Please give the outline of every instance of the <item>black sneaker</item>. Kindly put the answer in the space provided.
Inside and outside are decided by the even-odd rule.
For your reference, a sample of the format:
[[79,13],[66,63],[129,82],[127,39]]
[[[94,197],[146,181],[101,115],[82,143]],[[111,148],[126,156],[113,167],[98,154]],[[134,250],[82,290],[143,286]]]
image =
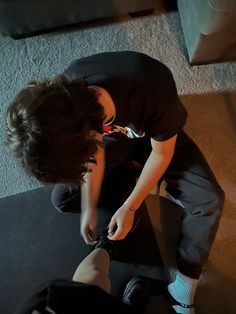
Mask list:
[[124,291],[122,299],[123,303],[130,307],[134,312],[135,313],[144,313],[151,295],[150,291],[150,287],[149,283],[145,279],[145,277],[138,276],[133,278],[128,282]]
[[109,240],[107,236],[108,236],[108,229],[105,229],[105,230],[98,239],[96,243],[94,248],[97,249],[97,248],[101,248],[105,249],[108,253],[110,257],[110,259],[114,260],[117,254],[117,250],[116,248],[117,244],[116,241]]
[[[99,237],[96,243],[94,248],[102,248],[106,250],[109,253],[110,257],[112,260],[116,259],[117,255],[118,248],[121,244],[126,239],[117,241],[108,239],[108,228],[106,228]],[[140,221],[140,216],[139,212],[135,212],[134,220],[133,225],[130,231],[127,236],[132,233],[133,233]]]

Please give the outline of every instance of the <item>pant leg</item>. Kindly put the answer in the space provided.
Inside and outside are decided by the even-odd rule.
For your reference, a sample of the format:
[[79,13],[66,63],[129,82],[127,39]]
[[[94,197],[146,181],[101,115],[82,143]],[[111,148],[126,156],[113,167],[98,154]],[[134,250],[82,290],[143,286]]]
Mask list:
[[81,191],[80,186],[71,188],[69,186],[60,184],[55,184],[53,190],[51,194],[51,202],[54,207],[60,212],[67,213],[71,212],[76,213],[80,212],[81,208]]
[[169,192],[180,200],[183,205],[181,219],[181,227],[180,240],[177,255],[177,264],[180,271],[193,278],[198,278],[208,258],[210,249],[215,237],[224,202],[224,193],[217,181],[208,164],[200,150],[196,145],[185,133],[181,133],[177,140],[176,149],[172,160],[166,172],[163,177],[168,184]]

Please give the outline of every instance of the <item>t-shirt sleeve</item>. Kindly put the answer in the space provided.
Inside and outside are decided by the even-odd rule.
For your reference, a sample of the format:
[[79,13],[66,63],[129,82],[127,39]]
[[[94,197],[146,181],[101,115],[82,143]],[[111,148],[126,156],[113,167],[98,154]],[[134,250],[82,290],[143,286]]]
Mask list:
[[150,137],[158,141],[165,141],[177,134],[183,127],[185,125],[187,117],[187,113],[184,107],[177,96],[175,100],[170,103],[166,103],[165,105],[161,106],[161,111],[157,111],[154,115],[152,120],[150,124],[150,127],[148,131]]

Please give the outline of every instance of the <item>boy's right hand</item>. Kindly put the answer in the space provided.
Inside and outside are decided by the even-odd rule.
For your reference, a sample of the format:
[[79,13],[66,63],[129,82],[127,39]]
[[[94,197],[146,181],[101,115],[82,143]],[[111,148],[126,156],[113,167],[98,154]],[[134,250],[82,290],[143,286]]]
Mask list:
[[83,238],[88,245],[93,245],[96,243],[97,237],[96,233],[97,219],[97,210],[82,210],[81,214],[80,231]]
[[113,241],[116,240],[123,240],[128,234],[132,228],[134,220],[134,216],[135,212],[130,210],[126,207],[122,205],[115,213],[111,219],[111,220],[109,224],[108,235],[108,239]]

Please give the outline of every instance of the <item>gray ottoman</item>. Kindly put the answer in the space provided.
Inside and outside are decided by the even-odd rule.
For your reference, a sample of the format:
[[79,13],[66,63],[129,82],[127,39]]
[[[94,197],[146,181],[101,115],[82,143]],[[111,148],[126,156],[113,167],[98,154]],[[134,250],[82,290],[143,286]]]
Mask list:
[[183,29],[189,60],[191,64],[209,63],[215,61],[223,61],[236,58],[236,0],[178,0],[178,8]]

